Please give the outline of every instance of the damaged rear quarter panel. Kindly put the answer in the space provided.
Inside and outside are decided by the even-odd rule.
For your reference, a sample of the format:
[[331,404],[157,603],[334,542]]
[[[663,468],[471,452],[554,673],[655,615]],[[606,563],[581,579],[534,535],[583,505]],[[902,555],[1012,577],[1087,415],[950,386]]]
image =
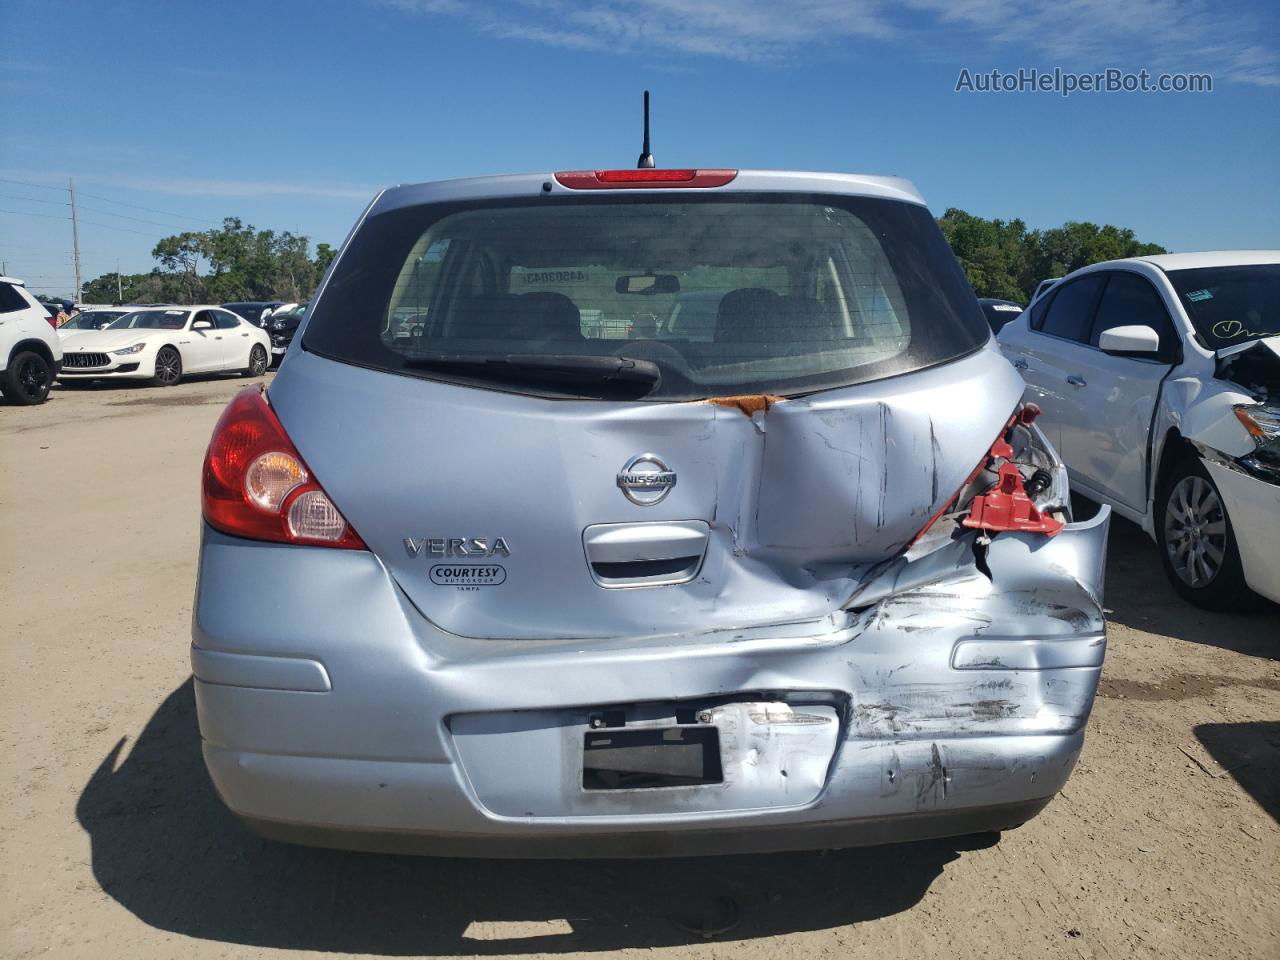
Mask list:
[[[1102,611],[1102,578],[1110,510],[1106,508],[1089,521],[1067,525],[1057,537],[1009,533],[996,535],[988,551],[989,579],[966,565],[947,566],[947,550],[913,561],[899,560],[872,582],[865,597],[873,597],[877,589],[894,590],[861,611],[866,630],[850,645],[849,665],[855,678],[849,733],[853,740],[945,738],[999,734],[1066,734],[1082,730],[1091,709],[1105,648],[1105,623]],[[979,643],[988,660],[956,664],[957,652]],[[921,572],[901,569],[919,565]],[[926,582],[908,587],[918,577]]]

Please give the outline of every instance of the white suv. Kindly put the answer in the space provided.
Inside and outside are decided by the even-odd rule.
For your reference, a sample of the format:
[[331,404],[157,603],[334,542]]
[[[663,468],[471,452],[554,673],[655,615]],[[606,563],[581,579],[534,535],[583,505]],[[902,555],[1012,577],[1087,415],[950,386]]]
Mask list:
[[10,404],[29,405],[44,402],[54,379],[61,368],[62,352],[58,336],[50,325],[47,312],[25,288],[21,280],[0,276],[0,389]]

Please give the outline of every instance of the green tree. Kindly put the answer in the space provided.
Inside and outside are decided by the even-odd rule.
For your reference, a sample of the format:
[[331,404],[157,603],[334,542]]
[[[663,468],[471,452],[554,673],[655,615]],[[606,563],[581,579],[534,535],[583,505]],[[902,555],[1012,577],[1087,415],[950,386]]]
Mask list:
[[1029,278],[1032,288],[1041,279],[1060,276],[1095,262],[1168,252],[1161,245],[1138,242],[1132,230],[1108,225],[1099,226],[1088,222],[1068,222],[1061,227],[1034,233],[1028,264],[1031,274],[1039,279]]
[[205,233],[185,232],[179,235],[164,238],[153,247],[152,256],[158,260],[163,271],[175,279],[177,288],[180,292],[179,302],[193,303],[203,300],[206,289],[204,280],[200,273],[201,266],[208,256]]
[[111,272],[86,283],[81,296],[91,302],[106,303],[121,299],[125,302],[225,302],[233,300],[273,300],[303,301],[309,298],[336,252],[329,244],[319,244],[312,258],[310,239],[287,231],[260,230],[236,217],[227,217],[220,228],[165,237],[151,251],[159,265],[149,274],[128,275],[118,279],[124,298],[119,298],[116,275]]
[[307,298],[318,282],[316,264],[308,254],[309,243],[308,238],[286,232],[274,239],[272,247],[275,270],[274,286],[280,298],[288,301],[299,302]]
[[970,283],[979,296],[1019,299],[1021,293],[1019,279],[1024,270],[1027,234],[1023,221],[987,220],[950,207],[939,220],[939,225],[965,271]]
[[1168,252],[1158,244],[1138,242],[1132,229],[1082,222],[1069,222],[1058,228],[1028,231],[1021,220],[988,220],[951,207],[937,221],[978,296],[1027,302],[1042,279],[1057,277],[1095,262]]
[[315,262],[317,281],[322,278],[334,258],[335,258],[337,251],[327,243],[318,243],[316,249]]

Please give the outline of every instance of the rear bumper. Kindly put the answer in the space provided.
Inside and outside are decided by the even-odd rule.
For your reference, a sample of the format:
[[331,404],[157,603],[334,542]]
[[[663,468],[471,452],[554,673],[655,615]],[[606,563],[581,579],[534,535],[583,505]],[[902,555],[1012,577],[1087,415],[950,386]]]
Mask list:
[[[301,819],[295,806],[287,810],[288,821],[241,810],[237,815],[251,829],[265,837],[298,844],[386,853],[443,856],[514,858],[678,857],[779,852],[810,849],[833,849],[915,841],[1016,828],[1039,813],[1051,801],[1048,794],[1029,799],[928,811],[841,817],[840,809],[874,808],[873,798],[855,798],[849,794],[858,779],[856,769],[841,771],[829,791],[830,800],[803,816],[649,824],[493,824],[462,807],[458,820],[445,823],[423,798],[459,795],[461,789],[448,766],[402,765],[296,758],[285,774],[290,791],[303,783],[315,804]],[[1063,781],[1076,760],[1081,736],[1042,744],[1055,752]],[[216,783],[225,779],[225,764],[256,766],[254,757],[231,756],[205,748],[205,757]],[[1036,750],[1035,743],[995,744],[1010,756]],[[273,792],[278,786],[271,778],[259,782],[259,787]],[[368,784],[386,784],[371,798]],[[351,810],[364,812],[354,824]]]
[[[1052,538],[1000,535],[989,549],[990,580],[962,561],[967,543],[940,551],[867,588],[854,607],[820,622],[736,633],[586,642],[473,640],[443,633],[421,618],[372,554],[252,543],[205,531],[193,625],[195,688],[206,762],[223,802],[263,834],[299,842],[395,851],[494,856],[682,855],[848,846],[927,838],[1012,827],[1038,812],[1065,782],[1079,753],[1105,650],[1100,582],[1108,519],[1107,511]],[[766,727],[720,734],[725,784],[590,794],[581,784],[581,730],[592,711],[657,703],[731,706],[760,701],[826,704],[833,719],[829,740],[787,740]]]

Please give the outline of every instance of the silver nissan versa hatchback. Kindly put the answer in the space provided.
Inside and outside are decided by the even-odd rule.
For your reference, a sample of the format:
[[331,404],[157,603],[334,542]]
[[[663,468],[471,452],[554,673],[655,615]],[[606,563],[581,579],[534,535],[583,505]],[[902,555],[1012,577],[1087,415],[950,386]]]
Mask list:
[[271,388],[246,387],[219,420],[203,467],[203,530],[191,654],[205,761],[226,806],[266,837],[360,849],[493,856],[682,855],[863,845],[1013,828],[1036,814],[1063,785],[1077,759],[1103,661],[1102,571],[1109,513],[1072,523],[1065,475],[942,236],[910,182],[865,176],[752,171],[630,169],[470,179],[390,188],[376,197],[341,248]]

